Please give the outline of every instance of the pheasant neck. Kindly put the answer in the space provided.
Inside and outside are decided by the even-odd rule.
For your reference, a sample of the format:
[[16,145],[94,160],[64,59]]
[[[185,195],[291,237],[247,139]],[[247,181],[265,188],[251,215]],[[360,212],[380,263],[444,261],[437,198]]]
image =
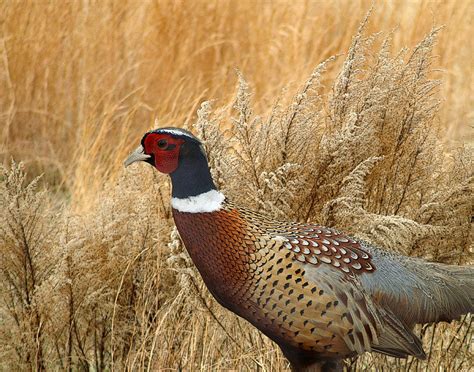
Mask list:
[[208,165],[207,160],[200,146],[196,144],[184,144],[181,151],[177,169],[172,173],[170,175],[172,183],[172,198],[184,199],[201,195],[216,189]]

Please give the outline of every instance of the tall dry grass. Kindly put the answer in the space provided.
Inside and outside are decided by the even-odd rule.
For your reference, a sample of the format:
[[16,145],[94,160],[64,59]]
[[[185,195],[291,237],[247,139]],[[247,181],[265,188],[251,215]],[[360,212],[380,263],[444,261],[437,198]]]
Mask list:
[[[303,1],[296,3],[282,1],[257,3],[253,1],[153,2],[123,1],[119,4],[105,1],[95,3],[83,2],[56,3],[3,1],[0,5],[1,22],[0,47],[0,112],[2,123],[0,149],[1,160],[8,162],[11,156],[24,160],[35,174],[45,173],[48,180],[63,187],[81,209],[93,202],[89,198],[101,188],[104,181],[119,173],[122,158],[133,141],[158,118],[161,123],[191,123],[202,100],[217,99],[220,105],[231,101],[236,80],[234,70],[238,67],[252,84],[257,109],[267,113],[272,102],[283,88],[304,80],[315,65],[329,57],[346,51],[359,24],[370,5],[371,1]],[[416,44],[435,25],[446,25],[435,48],[436,67],[444,69],[442,95],[444,101],[438,118],[450,139],[454,133],[472,136],[472,113],[471,28],[472,1],[431,2],[393,1],[376,3],[367,32],[390,31],[395,29],[392,51]],[[337,63],[330,66],[324,81],[328,87],[342,66]]]
[[[377,3],[369,20],[360,26],[370,2],[261,2],[126,2],[120,3],[0,3],[2,18],[0,85],[1,155],[6,165],[0,176],[0,369],[135,370],[175,369],[196,370],[234,369],[282,370],[288,366],[274,345],[240,319],[221,309],[207,293],[182,245],[170,219],[168,180],[143,165],[124,172],[121,161],[154,122],[192,127],[205,141],[216,182],[235,200],[278,217],[316,221],[341,228],[380,245],[409,254],[455,264],[472,262],[473,166],[472,150],[453,140],[460,139],[469,144],[472,105],[469,37],[471,1],[455,1],[443,3],[400,1]],[[467,370],[472,369],[471,317],[450,325],[425,326],[419,330],[430,356],[426,363],[411,359],[404,361],[369,355],[348,364],[348,369]],[[447,24],[442,31],[435,29],[434,24]],[[9,163],[12,156],[25,164]]]

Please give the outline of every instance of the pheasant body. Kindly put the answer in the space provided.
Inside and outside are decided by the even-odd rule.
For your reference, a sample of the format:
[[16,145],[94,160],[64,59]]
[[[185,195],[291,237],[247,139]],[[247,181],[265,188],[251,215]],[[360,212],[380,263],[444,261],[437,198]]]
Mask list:
[[[173,209],[174,219],[184,243],[210,291],[222,305],[249,321],[285,349],[295,349],[317,353],[319,358],[326,359],[347,357],[370,350],[379,343],[379,335],[385,327],[393,333],[403,332],[385,352],[402,356],[410,354],[424,356],[419,340],[394,317],[392,321],[400,329],[392,330],[393,325],[385,322],[388,312],[377,311],[375,304],[360,286],[359,276],[377,271],[370,254],[354,239],[331,229],[316,225],[272,221],[258,214],[236,206],[226,200],[219,211],[208,213],[184,213]],[[408,343],[400,348],[397,344]]]
[[[329,328],[339,329],[340,325],[318,328],[318,319],[323,312],[329,316],[342,316],[342,309],[337,309],[337,304],[331,309],[334,299],[324,293],[322,286],[304,280],[305,272],[296,262],[292,262],[293,252],[283,249],[283,239],[276,239],[267,233],[263,227],[250,223],[244,218],[239,210],[226,205],[221,211],[198,215],[173,210],[174,219],[184,243],[210,291],[222,305],[248,320],[268,336],[280,343],[285,343],[327,355],[347,353],[341,339]],[[282,225],[281,230],[286,226]]]
[[128,159],[127,164],[142,159],[171,176],[173,187],[172,209],[174,220],[185,246],[209,290],[221,305],[247,320],[278,344],[295,370],[341,369],[340,361],[344,358],[358,355],[366,351],[374,351],[397,357],[415,356],[425,358],[421,342],[411,330],[415,324],[451,320],[474,310],[474,271],[472,267],[459,267],[433,263],[388,252],[333,229],[313,224],[273,220],[263,215],[235,205],[217,191],[212,179],[201,143],[191,133],[175,128],[164,128],[144,134],[141,145]]

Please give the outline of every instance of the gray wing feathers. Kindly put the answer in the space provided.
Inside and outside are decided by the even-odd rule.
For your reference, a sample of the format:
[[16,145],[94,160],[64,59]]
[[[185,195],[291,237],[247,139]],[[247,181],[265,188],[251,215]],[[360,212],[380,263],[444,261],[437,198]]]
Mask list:
[[441,321],[449,321],[459,318],[461,315],[474,312],[474,268],[465,266],[452,266],[425,262],[417,259],[413,266],[415,273],[421,282],[424,283],[424,291],[425,295],[414,301],[419,303],[417,314],[412,317],[412,323],[427,323]]
[[376,302],[392,312],[410,328],[415,324],[442,321],[450,321],[458,318],[462,315],[474,311],[474,268],[465,266],[454,266],[427,262],[423,260],[396,255],[370,247],[370,252],[373,256],[377,271],[370,275],[363,275],[361,281],[364,287],[372,296]]

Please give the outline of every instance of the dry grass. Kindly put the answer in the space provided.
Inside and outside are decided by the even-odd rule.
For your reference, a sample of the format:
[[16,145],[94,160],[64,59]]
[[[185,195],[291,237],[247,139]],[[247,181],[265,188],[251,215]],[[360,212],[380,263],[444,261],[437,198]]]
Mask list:
[[[23,161],[30,177],[16,163],[6,167],[0,177],[0,369],[161,369],[212,370],[218,369],[283,370],[286,362],[272,343],[214,302],[199,279],[172,225],[168,202],[168,180],[142,165],[123,172],[121,162],[156,118],[162,123],[193,127],[206,142],[216,182],[237,201],[273,215],[323,222],[403,253],[456,264],[472,261],[473,155],[468,145],[472,143],[471,44],[470,1],[377,3],[368,23],[358,27],[370,5],[367,1],[303,2],[291,6],[289,2],[260,3],[246,2],[150,2],[42,4],[5,1],[1,3],[0,68],[0,156],[7,164],[12,156]],[[365,356],[351,365],[353,369],[468,370],[473,366],[470,347],[471,319],[421,329],[429,361],[399,361],[379,356]],[[440,33],[433,25],[447,24]],[[29,183],[42,172],[42,178]]]

